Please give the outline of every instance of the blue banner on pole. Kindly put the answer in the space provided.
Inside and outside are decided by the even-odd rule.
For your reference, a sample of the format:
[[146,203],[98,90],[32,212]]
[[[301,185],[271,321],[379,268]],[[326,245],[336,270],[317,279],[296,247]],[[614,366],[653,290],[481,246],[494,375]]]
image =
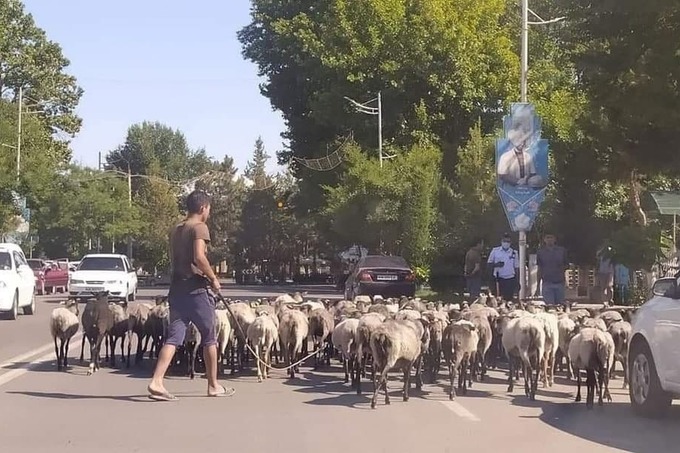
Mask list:
[[531,231],[540,207],[545,197],[545,192],[549,179],[548,156],[548,141],[541,138],[541,119],[536,115],[534,105],[526,103],[512,103],[510,115],[504,116],[504,137],[496,140],[496,157],[497,189],[512,231]]

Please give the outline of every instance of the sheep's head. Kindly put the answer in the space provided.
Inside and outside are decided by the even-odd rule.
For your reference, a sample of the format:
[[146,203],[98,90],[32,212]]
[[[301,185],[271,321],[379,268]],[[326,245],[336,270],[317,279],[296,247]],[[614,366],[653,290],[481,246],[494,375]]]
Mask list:
[[60,305],[62,305],[67,309],[72,312],[77,316],[79,315],[79,310],[78,303],[77,299],[67,299],[66,301],[62,301],[61,300]]
[[155,297],[155,304],[158,305],[162,305],[167,302],[168,302],[168,296],[158,295]]

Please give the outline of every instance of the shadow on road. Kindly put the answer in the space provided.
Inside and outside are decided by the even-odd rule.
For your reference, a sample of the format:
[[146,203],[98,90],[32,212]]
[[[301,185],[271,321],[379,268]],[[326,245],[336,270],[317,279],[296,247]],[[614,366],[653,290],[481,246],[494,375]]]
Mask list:
[[[511,403],[517,406],[539,408],[542,413],[536,417],[546,424],[567,434],[606,446],[636,453],[677,451],[680,443],[680,432],[677,428],[680,417],[680,406],[673,406],[667,419],[655,420],[641,418],[634,415],[628,403],[605,403],[601,408],[596,403],[593,410],[586,409],[585,402],[578,403],[572,402],[559,403],[539,400],[529,401],[524,395],[513,397]],[[636,426],[633,432],[631,426]]]
[[53,392],[42,392],[20,391],[11,391],[5,393],[10,394],[28,396],[38,398],[58,399],[67,400],[110,400],[127,402],[146,403],[153,403],[154,401],[148,398],[147,394],[139,395],[91,395],[69,394]]

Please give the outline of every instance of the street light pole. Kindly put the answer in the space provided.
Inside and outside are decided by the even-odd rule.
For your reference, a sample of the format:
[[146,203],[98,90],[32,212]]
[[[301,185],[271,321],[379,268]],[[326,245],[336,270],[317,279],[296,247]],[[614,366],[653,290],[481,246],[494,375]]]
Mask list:
[[18,95],[18,130],[17,145],[16,168],[16,172],[17,184],[19,181],[20,172],[21,156],[22,118],[23,89],[20,85]]
[[[520,99],[522,103],[528,102],[528,37],[529,25],[545,25],[560,22],[566,18],[560,17],[548,20],[544,20],[528,7],[528,0],[521,0],[521,56],[520,79]],[[521,301],[526,297],[527,278],[526,280],[527,249],[526,231],[519,231],[520,287],[519,295]],[[539,21],[536,22],[529,22],[529,13]]]
[[[130,165],[128,161],[127,170],[128,198],[128,202],[129,212],[132,212],[132,186],[131,182],[132,178]],[[132,239],[130,235],[128,235],[127,242],[127,256],[129,260],[132,260]]]
[[379,90],[377,99],[378,111],[377,116],[378,114],[378,137],[379,155],[380,167],[383,168],[383,163],[382,140],[382,106],[381,93]]

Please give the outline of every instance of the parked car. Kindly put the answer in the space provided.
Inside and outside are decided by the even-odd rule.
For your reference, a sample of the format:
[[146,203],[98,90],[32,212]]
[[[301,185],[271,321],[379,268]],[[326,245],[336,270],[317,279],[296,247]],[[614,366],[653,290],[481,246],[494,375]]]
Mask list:
[[680,398],[680,325],[680,279],[674,277],[658,279],[652,287],[652,297],[639,308],[632,318],[632,334],[628,352],[629,374],[629,395],[633,410],[640,415],[649,416],[663,415],[670,407],[673,399]]
[[69,289],[70,297],[81,298],[87,298],[98,292],[108,291],[111,298],[131,301],[135,300],[138,286],[137,276],[128,259],[125,255],[113,254],[91,254],[83,257],[76,271],[72,273]]
[[68,292],[69,277],[68,266],[68,260],[47,261],[40,259],[27,259],[28,263],[35,275],[35,290],[37,294],[55,293],[58,290],[64,292]]
[[414,297],[416,289],[415,275],[403,257],[396,256],[369,255],[359,259],[345,282],[345,298],[351,300],[358,295],[380,295],[384,297],[399,297],[403,296]]
[[25,315],[33,315],[36,309],[34,293],[35,289],[35,275],[30,267],[22,250],[18,245],[9,243],[4,243],[0,245],[0,313],[12,319],[17,319],[20,308]]

